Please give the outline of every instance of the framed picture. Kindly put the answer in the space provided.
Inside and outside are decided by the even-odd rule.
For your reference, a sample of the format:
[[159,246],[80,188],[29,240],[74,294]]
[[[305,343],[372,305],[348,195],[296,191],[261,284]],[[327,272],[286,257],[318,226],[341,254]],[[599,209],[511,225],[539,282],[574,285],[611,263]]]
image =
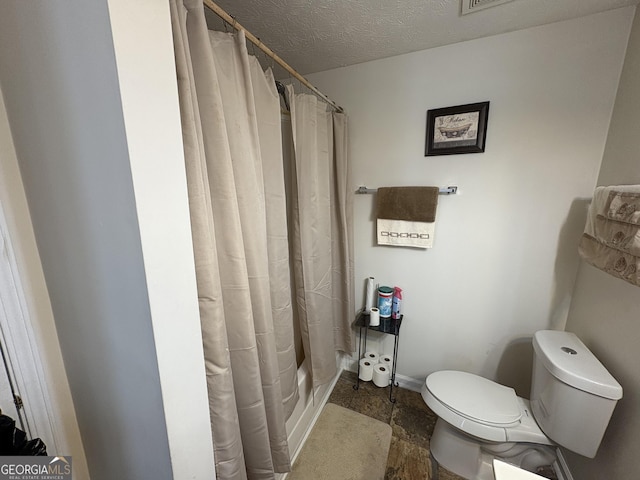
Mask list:
[[430,156],[454,154],[479,153],[484,152],[486,136],[489,102],[484,102],[429,110],[427,114],[427,123],[425,156]]

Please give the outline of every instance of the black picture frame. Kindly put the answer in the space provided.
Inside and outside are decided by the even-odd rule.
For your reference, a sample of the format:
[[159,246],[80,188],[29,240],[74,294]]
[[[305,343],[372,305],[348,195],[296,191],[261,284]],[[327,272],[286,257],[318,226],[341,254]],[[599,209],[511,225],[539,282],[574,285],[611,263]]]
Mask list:
[[475,153],[481,153],[485,151],[488,115],[490,101],[429,110],[427,111],[427,122],[425,156],[430,156]]

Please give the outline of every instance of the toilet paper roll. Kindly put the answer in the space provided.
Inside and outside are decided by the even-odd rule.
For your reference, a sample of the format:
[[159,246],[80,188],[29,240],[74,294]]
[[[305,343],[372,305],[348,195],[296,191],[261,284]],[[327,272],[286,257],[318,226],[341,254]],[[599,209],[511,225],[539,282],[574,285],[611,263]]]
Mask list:
[[380,313],[378,308],[374,307],[373,306],[370,310],[369,326],[379,326],[380,322]]
[[377,292],[376,288],[374,284],[375,278],[373,277],[369,277],[366,282],[366,292],[364,313],[369,314],[371,309],[374,305],[376,301],[377,297]]
[[373,366],[374,365],[378,363],[379,356],[377,353],[370,351],[364,354],[363,358],[368,360],[372,362]]
[[393,358],[391,355],[380,355],[379,358],[379,364],[382,364],[387,365],[390,371],[392,370]]
[[373,382],[376,386],[381,387],[386,387],[389,385],[390,377],[390,369],[387,365],[383,364],[378,364],[374,366],[373,373]]
[[374,365],[371,360],[366,359],[368,358],[364,358],[360,360],[359,375],[359,379],[362,381],[371,381],[373,377]]

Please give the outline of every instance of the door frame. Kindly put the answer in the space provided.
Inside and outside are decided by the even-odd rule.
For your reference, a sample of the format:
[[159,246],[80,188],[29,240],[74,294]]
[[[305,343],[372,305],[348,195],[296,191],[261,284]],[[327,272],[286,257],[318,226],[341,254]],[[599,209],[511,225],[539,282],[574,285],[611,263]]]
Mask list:
[[13,375],[14,387],[23,402],[22,412],[29,427],[29,434],[34,438],[41,438],[47,446],[48,452],[59,452],[60,446],[67,442],[61,442],[60,433],[57,427],[52,402],[47,400],[51,397],[46,380],[38,340],[33,329],[33,325],[23,287],[23,283],[18,266],[8,223],[1,200],[0,201],[0,332],[5,349],[5,353]]

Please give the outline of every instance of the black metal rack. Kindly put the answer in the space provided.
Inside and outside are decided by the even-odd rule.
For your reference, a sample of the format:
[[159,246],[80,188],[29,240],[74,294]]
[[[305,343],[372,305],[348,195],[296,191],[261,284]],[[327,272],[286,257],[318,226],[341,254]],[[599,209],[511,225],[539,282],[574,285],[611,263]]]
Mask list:
[[[394,336],[394,342],[393,361],[390,382],[389,401],[395,403],[396,399],[393,396],[393,388],[400,386],[395,382],[399,337],[399,333],[403,318],[402,314],[399,319],[385,318],[380,318],[380,324],[377,326],[369,326],[370,316],[361,311],[357,315],[354,325],[359,328],[358,355],[358,369],[357,373],[356,384],[353,386],[354,390],[358,390],[360,381],[359,375],[360,371],[360,360],[364,351],[366,352],[367,333],[370,330]],[[364,332],[364,340],[363,337],[363,330]]]

